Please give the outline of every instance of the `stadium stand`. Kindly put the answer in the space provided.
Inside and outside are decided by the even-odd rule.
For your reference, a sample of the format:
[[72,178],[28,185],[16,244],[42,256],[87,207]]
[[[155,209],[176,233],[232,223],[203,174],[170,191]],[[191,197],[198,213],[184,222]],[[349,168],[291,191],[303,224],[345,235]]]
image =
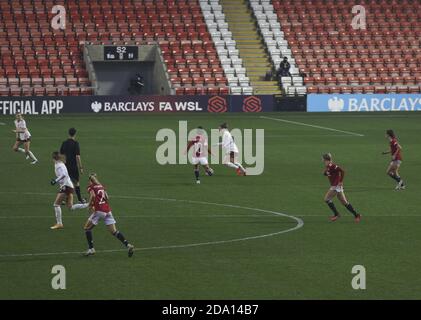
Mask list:
[[306,94],[306,88],[303,83],[303,78],[299,75],[299,71],[296,65],[295,60],[289,47],[283,31],[281,31],[281,27],[277,16],[274,12],[274,8],[270,0],[250,0],[250,6],[256,19],[259,30],[264,40],[265,45],[270,55],[271,60],[274,69],[278,69],[281,62],[284,57],[287,57],[291,67],[290,72],[292,77],[281,77],[279,81],[285,94],[290,95],[302,95]]
[[111,0],[71,0],[63,2],[67,12],[67,27],[64,31],[52,29],[50,23],[54,15],[51,10],[57,3],[52,0],[6,0],[0,2],[0,43],[1,49],[0,72],[0,95],[77,95],[92,94],[92,89],[84,63],[82,53],[84,42],[123,44],[134,42],[138,44],[149,43],[159,43],[176,94],[229,94],[229,89],[227,79],[212,38],[208,31],[200,5],[196,0],[181,1]]
[[[1,0],[0,8],[0,96],[41,95],[88,95],[94,92],[82,55],[84,43],[125,44],[159,44],[174,91],[177,95],[212,94],[253,94],[251,83],[219,0],[74,0],[62,1],[67,11],[67,26],[65,31],[51,29],[51,21],[54,16],[50,9],[58,3],[52,0]],[[358,3],[367,9],[367,28],[363,30],[354,30],[351,25],[353,4],[345,0],[248,0],[274,66],[278,66],[281,58],[287,56],[291,65],[291,77],[282,77],[280,81],[284,92],[289,95],[309,93],[420,93],[421,87],[421,13],[418,9],[420,1],[402,0],[363,0]]]
[[421,92],[421,37],[421,11],[417,10],[420,2],[408,0],[381,0],[371,1],[365,0],[358,3],[366,8],[367,20],[367,26],[365,30],[354,30],[351,25],[353,16],[352,9],[354,3],[344,0],[315,0],[311,1],[301,0],[273,0],[272,4],[284,34],[300,72],[306,75],[304,80],[308,93],[416,93]]
[[209,2],[208,0],[200,0],[200,5],[209,31],[216,47],[217,52],[228,81],[232,94],[253,94],[253,89],[250,85],[250,80],[246,74],[246,70],[243,65],[243,61],[239,56],[239,51],[236,45],[236,41],[232,39],[232,32],[230,31],[223,12],[222,7],[218,0],[213,0]]

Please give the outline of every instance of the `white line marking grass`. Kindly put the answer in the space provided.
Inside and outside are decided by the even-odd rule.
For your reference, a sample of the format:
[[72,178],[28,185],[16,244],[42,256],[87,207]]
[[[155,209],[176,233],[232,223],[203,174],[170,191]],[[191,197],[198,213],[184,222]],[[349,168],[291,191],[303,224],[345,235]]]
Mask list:
[[321,126],[299,122],[277,118],[264,116],[260,116],[261,119],[265,119],[293,124],[298,125],[310,127],[319,129],[331,131],[335,132],[339,132],[344,133],[349,135],[363,137],[364,135],[362,134],[348,131],[340,130],[332,128]]
[[[195,243],[187,244],[173,245],[135,248],[136,251],[156,250],[167,249],[188,248],[202,246],[223,244],[246,241],[270,237],[294,231],[303,227],[304,223],[302,219],[280,212],[255,208],[226,204],[200,201],[163,198],[139,196],[114,196],[112,198],[149,200],[164,201],[181,202],[195,204],[201,204],[225,207],[242,209],[255,212],[266,213],[291,219],[298,223],[293,227],[288,229],[261,235],[251,236],[240,238]],[[0,254],[0,258],[29,257],[63,255],[80,255],[84,252],[76,251],[67,251],[63,252],[28,253],[18,254]],[[109,253],[127,251],[124,249],[115,249],[113,250],[104,250],[96,251],[99,253]],[[23,191],[22,195],[46,195],[51,196],[54,194],[46,193],[24,193]],[[4,194],[17,193],[15,192],[0,192]]]

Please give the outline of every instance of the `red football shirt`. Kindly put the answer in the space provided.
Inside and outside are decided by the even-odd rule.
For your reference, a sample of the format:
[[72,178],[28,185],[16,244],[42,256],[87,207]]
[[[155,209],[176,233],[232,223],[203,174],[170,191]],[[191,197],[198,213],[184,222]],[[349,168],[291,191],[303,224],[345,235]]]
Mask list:
[[401,152],[398,148],[399,143],[398,142],[396,138],[392,138],[390,142],[390,148],[392,156],[396,153],[396,156],[394,160],[402,160]]
[[199,158],[202,157],[207,157],[208,155],[208,142],[205,136],[198,134],[200,135],[197,135],[193,141],[192,140],[194,150],[193,155],[193,157]]
[[96,211],[106,212],[105,213],[111,212],[111,208],[108,202],[108,198],[104,187],[100,184],[95,184],[88,187],[88,191],[89,193],[94,192],[94,197],[93,201],[94,201],[93,205]]
[[340,167],[333,163],[329,163],[326,167],[325,174],[328,178],[330,182],[331,186],[336,186],[341,182],[343,181],[344,175],[344,170],[340,168]]

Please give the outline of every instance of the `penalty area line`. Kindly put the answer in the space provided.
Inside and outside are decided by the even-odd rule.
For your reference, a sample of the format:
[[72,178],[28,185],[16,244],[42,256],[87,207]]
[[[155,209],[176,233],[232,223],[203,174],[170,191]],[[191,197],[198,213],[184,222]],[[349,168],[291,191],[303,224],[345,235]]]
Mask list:
[[341,130],[328,127],[321,126],[294,121],[271,117],[264,116],[260,116],[259,118],[264,119],[282,122],[298,125],[310,127],[325,130],[336,132],[339,132],[354,136],[364,137],[364,135],[359,133],[355,133],[355,132]]

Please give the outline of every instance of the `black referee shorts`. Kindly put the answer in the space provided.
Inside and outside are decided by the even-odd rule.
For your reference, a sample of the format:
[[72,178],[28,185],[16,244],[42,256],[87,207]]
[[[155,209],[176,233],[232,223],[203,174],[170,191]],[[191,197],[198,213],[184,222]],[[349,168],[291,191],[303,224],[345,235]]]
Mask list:
[[67,167],[67,168],[69,175],[70,179],[71,177],[72,182],[77,183],[79,182],[79,171],[77,166],[71,166]]

